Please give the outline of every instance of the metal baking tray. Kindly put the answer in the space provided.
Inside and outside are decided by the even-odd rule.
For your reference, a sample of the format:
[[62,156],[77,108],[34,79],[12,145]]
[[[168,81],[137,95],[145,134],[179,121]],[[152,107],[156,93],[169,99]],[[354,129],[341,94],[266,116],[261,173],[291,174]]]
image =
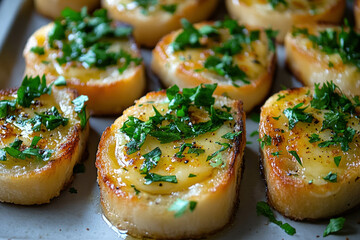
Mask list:
[[[133,239],[122,232],[117,230],[108,223],[101,212],[99,191],[96,180],[95,157],[99,140],[103,131],[114,122],[115,117],[101,118],[90,118],[91,130],[88,145],[89,158],[84,161],[85,172],[76,174],[73,182],[62,192],[60,196],[52,200],[51,203],[39,206],[21,206],[3,203],[0,204],[0,238],[9,239],[113,239]],[[261,177],[259,167],[259,148],[257,140],[258,136],[250,137],[250,133],[258,129],[258,123],[250,116],[258,114],[259,108],[246,119],[248,143],[244,154],[245,168],[241,184],[239,208],[232,223],[222,231],[208,238],[221,240],[244,239],[254,240],[265,239],[314,239],[321,238],[328,221],[322,221],[314,223],[292,221],[275,212],[276,217],[281,221],[290,223],[298,231],[294,236],[290,236],[277,226],[269,222],[267,218],[256,215],[256,203],[265,199],[265,185]],[[22,81],[25,64],[22,54],[23,49],[28,38],[35,30],[49,22],[49,20],[36,13],[31,0],[0,0],[0,88],[18,87]],[[326,239],[360,239],[360,210],[357,209],[343,215],[346,219],[345,227],[340,234],[326,237]],[[280,90],[282,85],[289,87],[298,87],[302,85],[293,79],[290,73],[285,69],[284,62],[285,55],[283,47],[278,48],[278,68],[272,91],[274,93]],[[142,53],[147,67],[148,83],[148,91],[157,90],[162,87],[158,80],[150,71],[151,49],[143,49]],[[226,13],[223,2],[213,18],[221,17]],[[70,186],[77,189],[77,194],[69,193]],[[352,19],[351,6],[349,6],[348,13],[349,18]]]

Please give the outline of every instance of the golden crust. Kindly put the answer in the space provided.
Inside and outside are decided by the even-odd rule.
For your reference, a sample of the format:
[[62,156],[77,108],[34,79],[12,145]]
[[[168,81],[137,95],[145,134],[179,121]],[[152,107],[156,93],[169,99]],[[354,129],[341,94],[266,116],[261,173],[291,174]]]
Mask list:
[[357,28],[360,28],[360,2],[359,0],[355,0],[354,3],[354,11],[355,23]]
[[[359,157],[353,154],[358,151],[357,140],[353,140],[348,153],[344,153],[336,146],[324,148],[317,147],[317,143],[309,143],[309,136],[321,128],[321,123],[298,123],[292,130],[288,130],[288,120],[282,113],[285,108],[292,107],[301,102],[307,107],[312,95],[307,95],[309,88],[294,89],[282,91],[268,99],[262,108],[259,132],[260,139],[267,135],[271,137],[271,146],[266,146],[261,150],[263,174],[267,185],[267,194],[269,203],[278,211],[285,216],[297,220],[312,220],[332,217],[340,214],[358,205],[360,201],[357,196],[360,192],[360,161]],[[323,179],[329,171],[337,174],[337,182],[328,182]],[[297,161],[288,151],[296,151],[302,162],[303,168]],[[343,155],[339,166],[335,165],[333,157]],[[286,97],[278,101],[278,95]],[[274,152],[280,152],[279,156],[273,156]],[[272,118],[280,116],[277,120]],[[322,134],[327,134],[325,130]],[[359,135],[354,137],[358,139]]]
[[[329,55],[313,47],[313,45],[307,37],[302,35],[294,37],[291,33],[287,33],[285,40],[286,58],[287,67],[291,70],[298,80],[307,86],[312,86],[316,83],[323,83],[329,81],[333,81],[345,94],[360,95],[360,73],[355,65],[349,64],[344,64],[341,58],[338,54],[333,54]],[[299,25],[300,28],[307,28],[311,34],[315,34],[319,31],[329,28],[334,29],[339,29],[341,28],[328,25]],[[332,66],[329,66],[331,62]]]
[[[218,3],[218,0],[196,0],[174,1],[170,1],[170,3],[177,3],[177,9],[174,14],[170,14],[160,9],[150,11],[148,15],[144,15],[139,7],[129,10],[119,4],[129,1],[120,0],[116,1],[108,0],[102,0],[102,7],[106,8],[113,19],[128,23],[134,26],[134,35],[136,42],[147,47],[151,47],[155,46],[162,36],[181,27],[180,21],[183,17],[192,22],[198,22],[207,19],[215,9]],[[168,1],[162,1],[165,3]]]
[[[244,109],[247,113],[256,106],[262,103],[268,94],[272,85],[273,77],[275,73],[276,65],[276,53],[270,51],[264,60],[266,67],[260,70],[260,74],[254,79],[250,79],[250,84],[246,84],[236,87],[227,82],[216,81],[210,76],[204,75],[194,70],[203,68],[203,60],[190,62],[186,60],[181,62],[169,49],[170,45],[179,33],[181,31],[177,31],[165,36],[157,45],[153,51],[152,67],[153,71],[157,74],[166,87],[176,84],[181,88],[189,88],[198,86],[202,83],[209,84],[216,82],[219,83],[214,93],[215,95],[226,95],[233,99],[237,99],[242,101],[244,105]],[[256,71],[246,65],[243,70],[247,73]],[[206,49],[197,54],[207,56],[209,53],[210,49]],[[197,29],[207,24],[214,24],[211,22],[201,23],[195,25]],[[185,56],[187,56],[187,50],[180,52]],[[189,54],[194,54],[195,50],[189,50]],[[237,58],[241,59],[244,56],[240,54]]]
[[330,3],[326,3],[327,5],[320,9],[315,14],[310,11],[302,11],[296,12],[292,10],[282,11],[273,10],[270,6],[265,6],[264,3],[245,3],[245,0],[226,0],[227,8],[231,17],[240,21],[240,22],[250,26],[259,27],[271,27],[279,32],[277,39],[278,43],[283,43],[286,33],[291,30],[292,26],[298,24],[311,24],[319,22],[333,23],[335,24],[340,23],[345,11],[346,4],[346,0],[334,0]]
[[[127,230],[130,235],[141,237],[150,237],[158,239],[173,239],[196,238],[203,237],[221,229],[228,223],[236,208],[238,196],[242,165],[242,157],[245,145],[245,117],[241,103],[237,101],[225,100],[225,102],[230,102],[234,112],[236,112],[236,120],[235,131],[243,131],[238,140],[233,143],[232,150],[228,158],[226,170],[223,174],[210,177],[219,182],[208,189],[204,189],[207,184],[207,180],[202,182],[203,187],[193,185],[192,189],[199,188],[194,194],[185,189],[179,192],[174,192],[170,195],[166,194],[154,194],[142,191],[139,196],[135,194],[133,189],[126,187],[126,183],[118,178],[113,176],[113,172],[120,170],[115,170],[112,161],[117,162],[115,155],[116,148],[115,144],[116,140],[115,134],[125,121],[140,105],[149,101],[157,103],[162,101],[166,98],[165,91],[149,93],[138,101],[136,105],[124,111],[123,115],[115,121],[113,125],[105,130],[100,141],[97,154],[96,165],[98,172],[98,182],[100,187],[102,208],[105,216],[118,228],[122,230]],[[194,212],[182,216],[178,218],[174,218],[173,213],[168,211],[169,203],[182,196],[194,200],[198,203]],[[136,186],[137,183],[131,183]]]
[[80,11],[83,7],[87,7],[88,11],[92,11],[100,5],[100,0],[36,0],[34,1],[36,10],[41,14],[45,16],[53,19],[57,18],[61,16],[61,11],[64,9],[68,7],[76,11]]
[[[53,52],[56,50],[51,50],[48,46],[48,41],[47,37],[48,33],[54,24],[52,22],[36,31],[29,39],[25,47],[23,55],[24,55],[26,64],[25,74],[30,76],[41,75],[45,75],[48,83],[52,82],[57,79],[60,75],[65,77],[67,82],[67,86],[76,89],[81,95],[85,95],[89,96],[88,107],[92,115],[108,115],[117,114],[121,112],[143,94],[145,89],[145,80],[144,65],[130,66],[125,70],[123,74],[119,74],[117,67],[109,67],[104,70],[93,68],[87,69],[78,64],[75,68],[69,65],[61,66],[57,64],[55,59],[48,54],[40,56],[30,51],[31,48],[37,46],[45,46],[45,51]],[[119,42],[135,57],[141,57],[140,52],[136,45],[133,41],[127,42],[127,40]],[[45,64],[43,61],[49,61]]]
[[[64,133],[64,138],[59,140],[60,145],[56,145],[55,151],[49,161],[42,166],[37,167],[34,169],[27,169],[26,165],[20,172],[15,162],[13,167],[4,165],[4,161],[0,163],[0,201],[24,205],[42,204],[50,202],[51,199],[59,195],[61,190],[70,182],[72,178],[74,165],[81,160],[81,157],[85,149],[89,130],[89,123],[82,131],[79,121],[70,120],[68,124],[69,126]],[[54,88],[52,95],[57,104],[65,104],[76,98],[77,94],[76,90],[66,89],[61,90]],[[16,89],[9,90],[0,90],[0,99],[5,99],[3,97],[16,95]],[[2,141],[8,137],[20,137],[1,134]],[[40,141],[51,141],[46,138]],[[37,111],[35,106],[32,111]],[[73,107],[70,107],[74,112]]]

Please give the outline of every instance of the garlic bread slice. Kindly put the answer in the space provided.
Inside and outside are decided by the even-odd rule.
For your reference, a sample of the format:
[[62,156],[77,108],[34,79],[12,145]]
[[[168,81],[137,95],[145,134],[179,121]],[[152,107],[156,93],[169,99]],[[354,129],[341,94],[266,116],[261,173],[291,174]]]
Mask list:
[[217,0],[167,0],[149,1],[127,0],[102,0],[102,6],[109,11],[109,15],[114,19],[131,24],[134,28],[134,36],[137,43],[147,47],[154,47],[159,40],[165,35],[181,27],[180,19],[185,18],[192,22],[197,22],[205,20],[213,13],[219,1]]
[[360,57],[354,54],[360,46],[360,34],[350,27],[338,27],[322,25],[301,25],[293,28],[293,30],[287,34],[285,44],[287,59],[287,64],[289,68],[298,79],[307,86],[312,86],[316,83],[323,83],[329,81],[333,81],[345,94],[360,95]]
[[306,87],[282,91],[268,99],[261,110],[260,137],[263,171],[267,186],[267,194],[269,203],[284,216],[297,220],[329,218],[340,214],[360,204],[360,166],[359,143],[360,139],[359,102],[359,97],[353,98],[342,93],[334,83],[327,82],[322,85],[318,84],[313,88]]
[[47,87],[45,78],[40,79],[39,77],[31,78],[26,76],[19,90],[0,90],[0,97],[0,197],[0,201],[18,204],[27,205],[48,203],[52,198],[57,196],[64,187],[72,178],[74,165],[80,161],[85,148],[89,129],[86,112],[85,96],[77,97],[76,91],[64,88]]
[[182,95],[176,86],[164,91],[149,93],[124,112],[103,134],[98,149],[96,162],[103,212],[113,225],[122,230],[126,230],[131,235],[139,237],[150,237],[158,239],[185,239],[203,237],[221,229],[228,223],[236,211],[242,167],[242,160],[245,144],[245,117],[241,102],[222,97],[211,97],[215,85],[202,85],[193,89],[184,89]]
[[142,96],[145,88],[145,81],[144,68],[139,50],[134,42],[129,38],[132,30],[129,26],[118,25],[106,17],[106,10],[102,9],[94,12],[93,16],[88,15],[84,9],[81,13],[66,9],[62,12],[63,18],[47,25],[36,31],[29,39],[24,50],[26,65],[25,74],[30,75],[45,75],[49,84],[61,76],[65,78],[67,87],[76,89],[79,93],[89,97],[88,107],[91,113],[96,115],[113,114],[119,113],[127,107],[133,104],[134,100]]
[[215,95],[224,95],[234,99],[240,99],[244,104],[244,110],[247,112],[263,101],[269,92],[272,83],[276,65],[276,58],[274,38],[274,33],[271,29],[267,29],[266,32],[256,29],[250,29],[238,24],[235,20],[228,19],[223,21],[201,23],[194,25],[182,19],[183,29],[172,33],[164,37],[157,45],[153,51],[152,68],[154,72],[158,75],[166,87],[176,84],[181,88],[195,87],[203,83],[208,84],[215,83],[219,84],[215,91]]
[[61,11],[66,8],[70,8],[74,10],[79,11],[84,7],[88,7],[86,8],[91,12],[95,9],[100,5],[100,0],[34,0],[35,8],[39,13],[45,16],[50,18],[55,19],[61,16]]
[[291,30],[292,26],[296,24],[313,24],[319,22],[333,23],[335,24],[340,22],[344,14],[346,4],[346,0],[315,0],[311,1],[305,0],[282,0],[278,1],[270,0],[226,0],[226,5],[231,17],[238,20],[244,24],[255,27],[270,27],[278,31],[277,40],[279,43],[283,43],[286,33]]

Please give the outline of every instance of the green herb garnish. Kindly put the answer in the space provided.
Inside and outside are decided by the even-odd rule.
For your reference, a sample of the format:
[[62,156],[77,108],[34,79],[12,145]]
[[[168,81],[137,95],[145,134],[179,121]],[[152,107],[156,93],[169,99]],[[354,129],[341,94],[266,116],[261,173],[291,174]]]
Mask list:
[[270,207],[266,202],[261,201],[257,203],[256,207],[257,215],[262,215],[268,218],[270,222],[274,223],[284,230],[288,235],[293,235],[296,233],[296,229],[291,226],[287,223],[285,223],[285,224],[275,218],[274,214]]
[[154,182],[163,182],[176,183],[178,182],[176,176],[174,175],[164,176],[154,173],[147,173],[145,177],[146,182],[143,184],[148,185]]
[[335,233],[343,229],[344,224],[345,222],[345,218],[341,217],[333,219],[331,219],[323,234],[323,237],[325,237],[333,233]]
[[178,199],[169,207],[168,211],[173,211],[175,212],[174,216],[177,217],[179,217],[183,215],[186,211],[188,209],[191,211],[189,212],[193,212],[196,207],[197,203],[196,201],[182,200],[184,199]]
[[327,176],[323,177],[324,180],[334,183],[337,182],[337,174],[335,173],[329,172]]
[[34,46],[36,47],[32,47],[30,50],[30,51],[39,55],[43,55],[45,54],[44,47]]
[[78,112],[78,115],[80,119],[80,124],[82,129],[84,129],[87,123],[89,118],[87,117],[86,110],[86,106],[85,102],[86,102],[89,100],[87,96],[85,95],[81,95],[72,101],[75,107],[74,109],[77,114]]
[[303,166],[302,163],[302,162],[299,156],[296,151],[287,151],[293,156],[294,156],[298,163],[302,166]]
[[143,155],[143,156],[145,159],[145,160],[140,169],[141,173],[147,173],[152,169],[157,166],[157,164],[160,159],[162,153],[159,147],[157,147],[148,153]]
[[51,86],[48,87],[46,84],[46,79],[44,74],[40,80],[39,76],[33,77],[35,78],[31,77],[25,76],[21,85],[17,92],[17,103],[21,106],[26,107],[30,107],[31,104],[34,99],[39,97],[44,94],[51,94]]
[[300,103],[298,104],[292,108],[288,108],[283,111],[285,112],[283,112],[288,119],[289,121],[289,130],[293,129],[294,128],[296,123],[301,122],[311,123],[313,121],[313,117],[310,113],[306,113],[304,112],[307,107],[303,108],[301,108],[304,104],[305,103]]

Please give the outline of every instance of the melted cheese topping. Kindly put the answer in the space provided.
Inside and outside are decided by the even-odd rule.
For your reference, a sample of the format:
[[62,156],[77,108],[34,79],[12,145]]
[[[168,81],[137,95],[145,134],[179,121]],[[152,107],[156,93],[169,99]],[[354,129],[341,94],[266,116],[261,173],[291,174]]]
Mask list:
[[303,13],[310,13],[311,15],[315,15],[325,11],[327,9],[334,5],[339,0],[284,0],[287,2],[287,6],[284,6],[284,4],[278,4],[275,9],[272,7],[268,0],[240,0],[238,1],[243,2],[250,6],[252,5],[260,9],[268,11],[274,11],[289,12],[302,14]]
[[[212,48],[221,46],[221,44],[232,38],[227,29],[219,29],[220,37],[220,41],[215,41],[210,38],[205,38],[202,40],[202,44],[206,44],[206,48],[186,48],[186,50],[174,52],[172,47],[169,45],[165,50],[168,57],[167,68],[175,69],[182,65],[185,71],[188,71],[195,75],[199,74],[210,82],[217,83],[220,85],[232,85],[233,81],[228,77],[219,75],[214,72],[204,68],[204,64],[207,58],[211,55],[215,55]],[[265,34],[261,32],[259,40],[254,41],[249,44],[243,44],[243,49],[240,53],[233,56],[233,63],[237,65],[240,69],[246,73],[248,81],[256,80],[267,71],[271,60],[270,56],[272,56],[268,49],[268,43]],[[234,82],[240,86],[245,84],[242,81],[238,80]],[[176,39],[177,35],[175,35],[171,42]],[[194,26],[198,28],[200,26]]]
[[[214,142],[228,143],[233,144],[230,140],[220,138],[225,134],[233,131],[234,122],[225,122],[222,127],[214,132],[207,133],[194,138],[164,144],[160,144],[158,140],[150,136],[147,137],[145,142],[140,151],[130,155],[126,154],[125,144],[129,141],[128,137],[123,133],[118,131],[115,136],[115,143],[110,147],[111,151],[110,155],[114,156],[110,163],[113,170],[112,178],[122,186],[128,186],[133,185],[142,192],[154,194],[169,194],[186,190],[192,190],[204,185],[210,187],[214,187],[220,183],[224,173],[230,168],[229,164],[232,148],[230,148],[220,153],[225,166],[212,167],[207,159],[208,156],[219,150],[222,147]],[[150,185],[145,185],[144,174],[140,174],[140,169],[145,159],[141,156],[151,151],[158,146],[161,150],[162,154],[157,166],[148,172],[165,176],[174,175],[176,176],[178,183],[158,182],[151,183]],[[168,102],[163,101],[154,103],[145,103],[137,106],[137,108],[130,114],[144,121],[154,115],[153,107],[154,105],[163,116],[168,111]],[[188,147],[184,152],[185,157],[180,159],[175,156],[180,146],[184,143],[195,143],[197,147],[201,147],[205,152],[199,155],[187,153]],[[195,110],[192,114],[197,116],[200,120],[204,112],[200,110]],[[196,177],[189,177],[190,173],[196,175]],[[207,118],[198,121],[207,121]]]
[[[286,97],[277,101],[278,94],[270,98],[266,104],[262,121],[268,121],[261,126],[260,135],[262,139],[265,135],[270,135],[272,139],[272,146],[265,146],[263,151],[266,159],[278,167],[276,171],[282,171],[289,176],[303,180],[304,182],[313,181],[314,184],[325,184],[328,182],[323,179],[331,172],[337,174],[337,183],[349,175],[358,174],[357,170],[360,165],[360,157],[359,153],[360,141],[360,119],[353,117],[349,118],[347,126],[352,128],[357,131],[353,140],[349,145],[350,149],[346,152],[342,151],[340,145],[333,145],[321,148],[318,145],[320,142],[330,140],[333,135],[329,129],[321,131],[325,110],[319,110],[309,107],[304,111],[313,115],[314,119],[312,123],[297,122],[293,129],[289,130],[288,126],[289,120],[282,112],[287,108],[291,108],[300,103],[304,103],[303,107],[309,106],[313,92],[307,95],[309,88],[303,88],[290,93],[286,91],[278,93]],[[313,133],[318,134],[322,141],[310,143],[309,138]],[[288,151],[296,151],[301,160],[303,167],[296,160]],[[338,168],[333,159],[338,156],[342,156]],[[274,156],[270,153],[280,152],[280,156]],[[278,121],[272,117],[280,117]]]
[[[37,55],[39,64],[46,64],[47,71],[51,74],[57,76],[61,75],[67,79],[76,79],[81,82],[85,82],[100,81],[104,83],[126,79],[133,75],[136,71],[136,67],[132,61],[125,71],[121,74],[118,69],[122,64],[109,66],[103,69],[92,67],[88,67],[80,62],[75,61],[66,63],[61,65],[56,61],[57,58],[62,57],[62,51],[57,49],[49,48],[48,33],[52,28],[54,24],[49,24],[40,31],[35,33],[32,42],[32,46],[37,46],[44,47],[45,53],[44,55]],[[117,39],[116,41],[113,39],[105,39],[102,41],[112,43],[109,48],[109,52],[119,52],[122,48],[133,57],[139,57],[137,50],[136,44],[126,39]]]
[[[14,175],[21,174],[44,167],[47,163],[58,156],[59,151],[55,151],[69,138],[69,134],[73,131],[74,125],[80,123],[75,112],[70,98],[66,92],[62,92],[60,101],[56,100],[53,95],[43,95],[35,100],[35,104],[32,104],[29,108],[25,108],[18,106],[14,113],[10,113],[10,116],[15,116],[14,118],[0,119],[0,149],[9,146],[16,138],[23,141],[22,146],[30,146],[34,136],[38,136],[43,137],[36,146],[41,149],[55,150],[48,161],[37,160],[33,158],[27,158],[24,160],[15,158],[7,154],[7,161],[0,161],[0,173],[6,173],[10,172]],[[61,125],[53,130],[47,130],[42,124],[40,132],[33,131],[31,123],[24,126],[16,122],[19,120],[25,120],[33,118],[36,113],[42,113],[54,106],[57,108],[62,117],[69,118],[69,123],[65,126]],[[16,93],[10,96],[2,96],[0,100],[9,100],[16,99]]]

